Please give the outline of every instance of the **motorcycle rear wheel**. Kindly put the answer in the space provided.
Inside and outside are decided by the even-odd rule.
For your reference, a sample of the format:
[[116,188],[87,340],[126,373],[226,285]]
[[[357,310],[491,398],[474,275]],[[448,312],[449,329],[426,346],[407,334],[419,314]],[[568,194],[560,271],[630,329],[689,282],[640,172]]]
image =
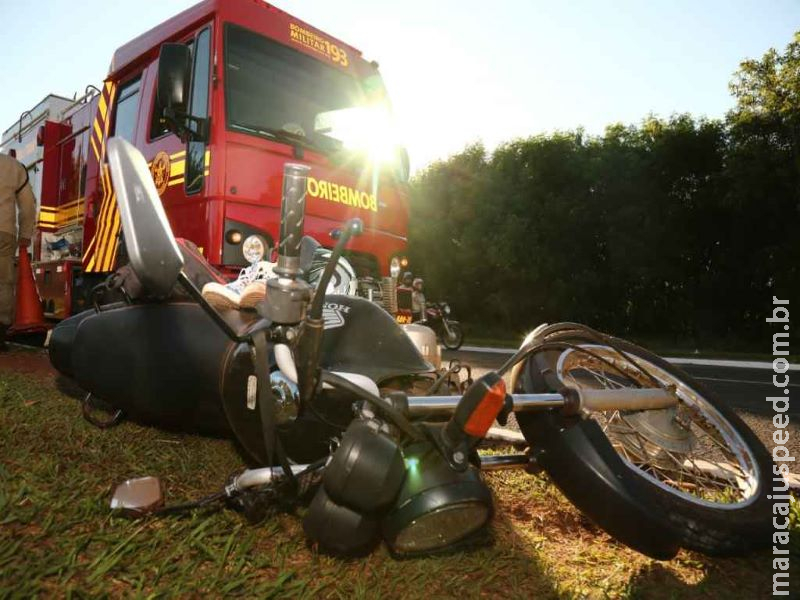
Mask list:
[[760,441],[734,411],[684,371],[642,348],[622,340],[609,337],[609,342],[623,353],[578,331],[565,329],[546,336],[548,347],[528,359],[522,380],[530,392],[552,391],[567,387],[596,389],[630,387],[674,386],[680,402],[677,408],[654,411],[610,411],[581,415],[596,421],[625,464],[648,485],[644,487],[652,494],[653,510],[662,512],[678,535],[683,547],[712,555],[738,555],[771,543],[770,501],[767,497],[773,472],[771,456]]

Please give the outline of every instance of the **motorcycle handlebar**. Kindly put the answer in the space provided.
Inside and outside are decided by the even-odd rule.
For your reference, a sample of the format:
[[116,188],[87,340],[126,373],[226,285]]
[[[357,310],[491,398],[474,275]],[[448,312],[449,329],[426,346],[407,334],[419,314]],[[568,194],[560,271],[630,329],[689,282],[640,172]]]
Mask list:
[[299,259],[301,242],[303,235],[303,224],[305,208],[307,177],[310,170],[309,166],[287,162],[284,167],[281,213],[280,235],[278,248],[279,256],[284,259],[284,267],[299,267],[290,263],[298,262],[290,259]]

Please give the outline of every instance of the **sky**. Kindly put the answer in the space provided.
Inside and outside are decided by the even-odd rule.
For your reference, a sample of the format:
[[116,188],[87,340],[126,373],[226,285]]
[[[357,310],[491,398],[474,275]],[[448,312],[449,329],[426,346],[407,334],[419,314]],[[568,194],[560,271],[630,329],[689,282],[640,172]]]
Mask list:
[[[760,57],[769,47],[784,48],[800,25],[799,0],[569,0],[496,0],[492,2],[468,0],[273,0],[274,5],[361,50],[367,59],[379,61],[401,135],[410,153],[413,170],[459,151],[466,145],[480,140],[490,148],[514,138],[581,127],[591,134],[601,134],[610,122],[637,123],[651,113],[664,117],[677,112],[720,118],[733,104],[727,85],[742,59]],[[40,0],[36,3],[0,0],[0,129],[4,130],[48,93],[70,96],[102,81],[115,48],[194,3],[194,0]]]

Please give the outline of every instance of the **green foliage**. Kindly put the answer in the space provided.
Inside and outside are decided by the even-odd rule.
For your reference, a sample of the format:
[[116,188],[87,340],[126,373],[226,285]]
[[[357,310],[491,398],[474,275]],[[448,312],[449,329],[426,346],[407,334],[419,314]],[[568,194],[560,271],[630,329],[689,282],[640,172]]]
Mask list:
[[449,298],[457,315],[467,322],[499,324],[516,334],[542,321],[575,320],[624,335],[657,337],[699,344],[726,342],[733,348],[742,342],[770,340],[765,321],[772,297],[797,298],[800,246],[795,241],[799,219],[800,79],[800,34],[781,55],[771,49],[761,61],[744,61],[731,86],[738,105],[723,122],[679,114],[663,119],[650,116],[637,125],[610,124],[603,136],[589,137],[581,129],[509,141],[490,153],[478,144],[419,173],[412,181],[410,239],[412,265],[426,280],[430,299]]

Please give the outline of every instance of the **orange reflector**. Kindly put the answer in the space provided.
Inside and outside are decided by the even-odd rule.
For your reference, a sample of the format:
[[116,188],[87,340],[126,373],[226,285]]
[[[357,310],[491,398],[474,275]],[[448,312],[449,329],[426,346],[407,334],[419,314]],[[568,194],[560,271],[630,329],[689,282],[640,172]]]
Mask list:
[[463,428],[464,432],[471,436],[480,438],[484,437],[504,405],[506,393],[505,382],[501,379],[489,389],[475,409],[470,415]]

